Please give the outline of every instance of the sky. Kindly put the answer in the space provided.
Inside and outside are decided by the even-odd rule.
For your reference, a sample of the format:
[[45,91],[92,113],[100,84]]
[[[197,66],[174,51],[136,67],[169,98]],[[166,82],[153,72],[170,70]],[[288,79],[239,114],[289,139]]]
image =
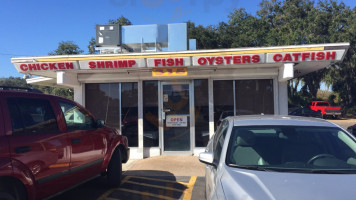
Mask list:
[[[116,19],[123,16],[129,19],[134,25],[180,23],[190,20],[197,25],[216,25],[222,21],[227,22],[228,16],[234,9],[245,8],[248,13],[255,15],[257,10],[259,10],[259,3],[263,0],[0,0],[0,78],[12,76],[15,77],[21,77],[24,75],[17,72],[11,61],[11,57],[34,56],[46,56],[50,52],[58,48],[58,43],[62,41],[72,41],[78,45],[85,53],[88,53],[88,45],[91,37],[95,37],[95,24],[107,24],[110,19]],[[344,0],[343,2],[352,8],[356,7],[356,0]]]

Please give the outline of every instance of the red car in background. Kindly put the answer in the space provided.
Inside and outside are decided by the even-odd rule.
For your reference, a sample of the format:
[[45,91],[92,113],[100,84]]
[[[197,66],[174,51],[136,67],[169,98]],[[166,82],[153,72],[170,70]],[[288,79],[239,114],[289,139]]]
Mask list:
[[122,163],[129,159],[129,151],[127,138],[121,135],[114,129],[105,126],[101,120],[96,120],[85,108],[70,100],[55,96],[31,92],[5,91],[9,89],[0,86],[0,199],[42,199],[48,197],[100,175],[107,175],[108,183],[112,186],[120,185],[122,170]]
[[341,115],[341,107],[335,106],[330,106],[329,102],[325,101],[312,101],[312,106],[311,104],[310,109],[316,111],[320,111],[323,117],[324,118],[329,116],[333,116],[331,117],[336,118]]

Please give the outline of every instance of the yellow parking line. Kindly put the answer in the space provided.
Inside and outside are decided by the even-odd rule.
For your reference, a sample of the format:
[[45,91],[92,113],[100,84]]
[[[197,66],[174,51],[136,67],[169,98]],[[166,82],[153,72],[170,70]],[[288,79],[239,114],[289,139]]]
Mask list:
[[148,192],[141,192],[133,190],[122,188],[117,189],[121,191],[128,192],[138,194],[145,196],[149,196],[163,199],[170,200],[176,200],[173,198],[162,195],[153,194]]
[[[109,195],[113,192],[119,188],[114,188],[112,189],[111,189],[106,192],[97,199],[98,200],[116,200],[118,199],[109,198],[108,195]],[[129,177],[127,176],[121,181],[121,185],[129,180]]]
[[136,185],[140,185],[150,187],[158,188],[167,190],[171,190],[181,192],[185,191],[183,190],[177,189],[169,187],[154,185],[150,184],[140,183],[133,181],[126,181],[126,183],[131,183]]
[[182,200],[190,200],[192,195],[193,188],[197,178],[196,176],[192,176],[190,179],[189,184],[188,182],[187,188],[184,192],[184,195]]
[[185,185],[187,185],[190,183],[183,182],[173,181],[160,179],[152,178],[144,177],[130,176],[130,178],[134,178],[148,180],[158,181],[162,182],[173,183],[177,183]]

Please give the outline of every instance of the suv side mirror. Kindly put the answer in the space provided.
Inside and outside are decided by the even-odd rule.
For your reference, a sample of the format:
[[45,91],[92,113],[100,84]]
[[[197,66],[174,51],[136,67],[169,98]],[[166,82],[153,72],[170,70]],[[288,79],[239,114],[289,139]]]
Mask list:
[[105,124],[103,120],[97,120],[96,124],[97,128],[100,128],[104,126]]
[[200,153],[199,156],[199,161],[206,164],[214,166],[216,166],[214,162],[214,159],[213,152],[202,152],[204,153]]

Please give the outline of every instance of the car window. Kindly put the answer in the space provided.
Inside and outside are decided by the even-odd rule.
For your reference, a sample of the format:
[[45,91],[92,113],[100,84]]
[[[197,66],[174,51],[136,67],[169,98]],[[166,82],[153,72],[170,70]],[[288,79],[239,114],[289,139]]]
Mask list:
[[63,113],[67,127],[68,130],[78,130],[91,129],[95,128],[95,124],[94,120],[87,112],[76,105],[71,103],[59,101],[59,104]]
[[54,132],[59,131],[56,119],[53,111],[49,101],[42,99],[20,98],[8,98],[7,101],[8,106],[11,120],[13,134],[20,134],[39,133],[43,133]]
[[308,172],[313,173],[313,170],[342,171],[346,171],[352,173],[356,173],[356,143],[350,136],[339,128],[324,127],[282,126],[242,126],[233,128],[230,139],[226,159],[226,164],[233,166],[257,166],[275,170],[295,172]]
[[219,128],[219,133],[218,131],[214,139],[214,149],[213,147],[214,155],[214,162],[218,163],[219,162],[222,150],[225,139],[226,134],[228,130],[229,124],[230,123],[226,120],[224,120],[221,125],[221,128]]

